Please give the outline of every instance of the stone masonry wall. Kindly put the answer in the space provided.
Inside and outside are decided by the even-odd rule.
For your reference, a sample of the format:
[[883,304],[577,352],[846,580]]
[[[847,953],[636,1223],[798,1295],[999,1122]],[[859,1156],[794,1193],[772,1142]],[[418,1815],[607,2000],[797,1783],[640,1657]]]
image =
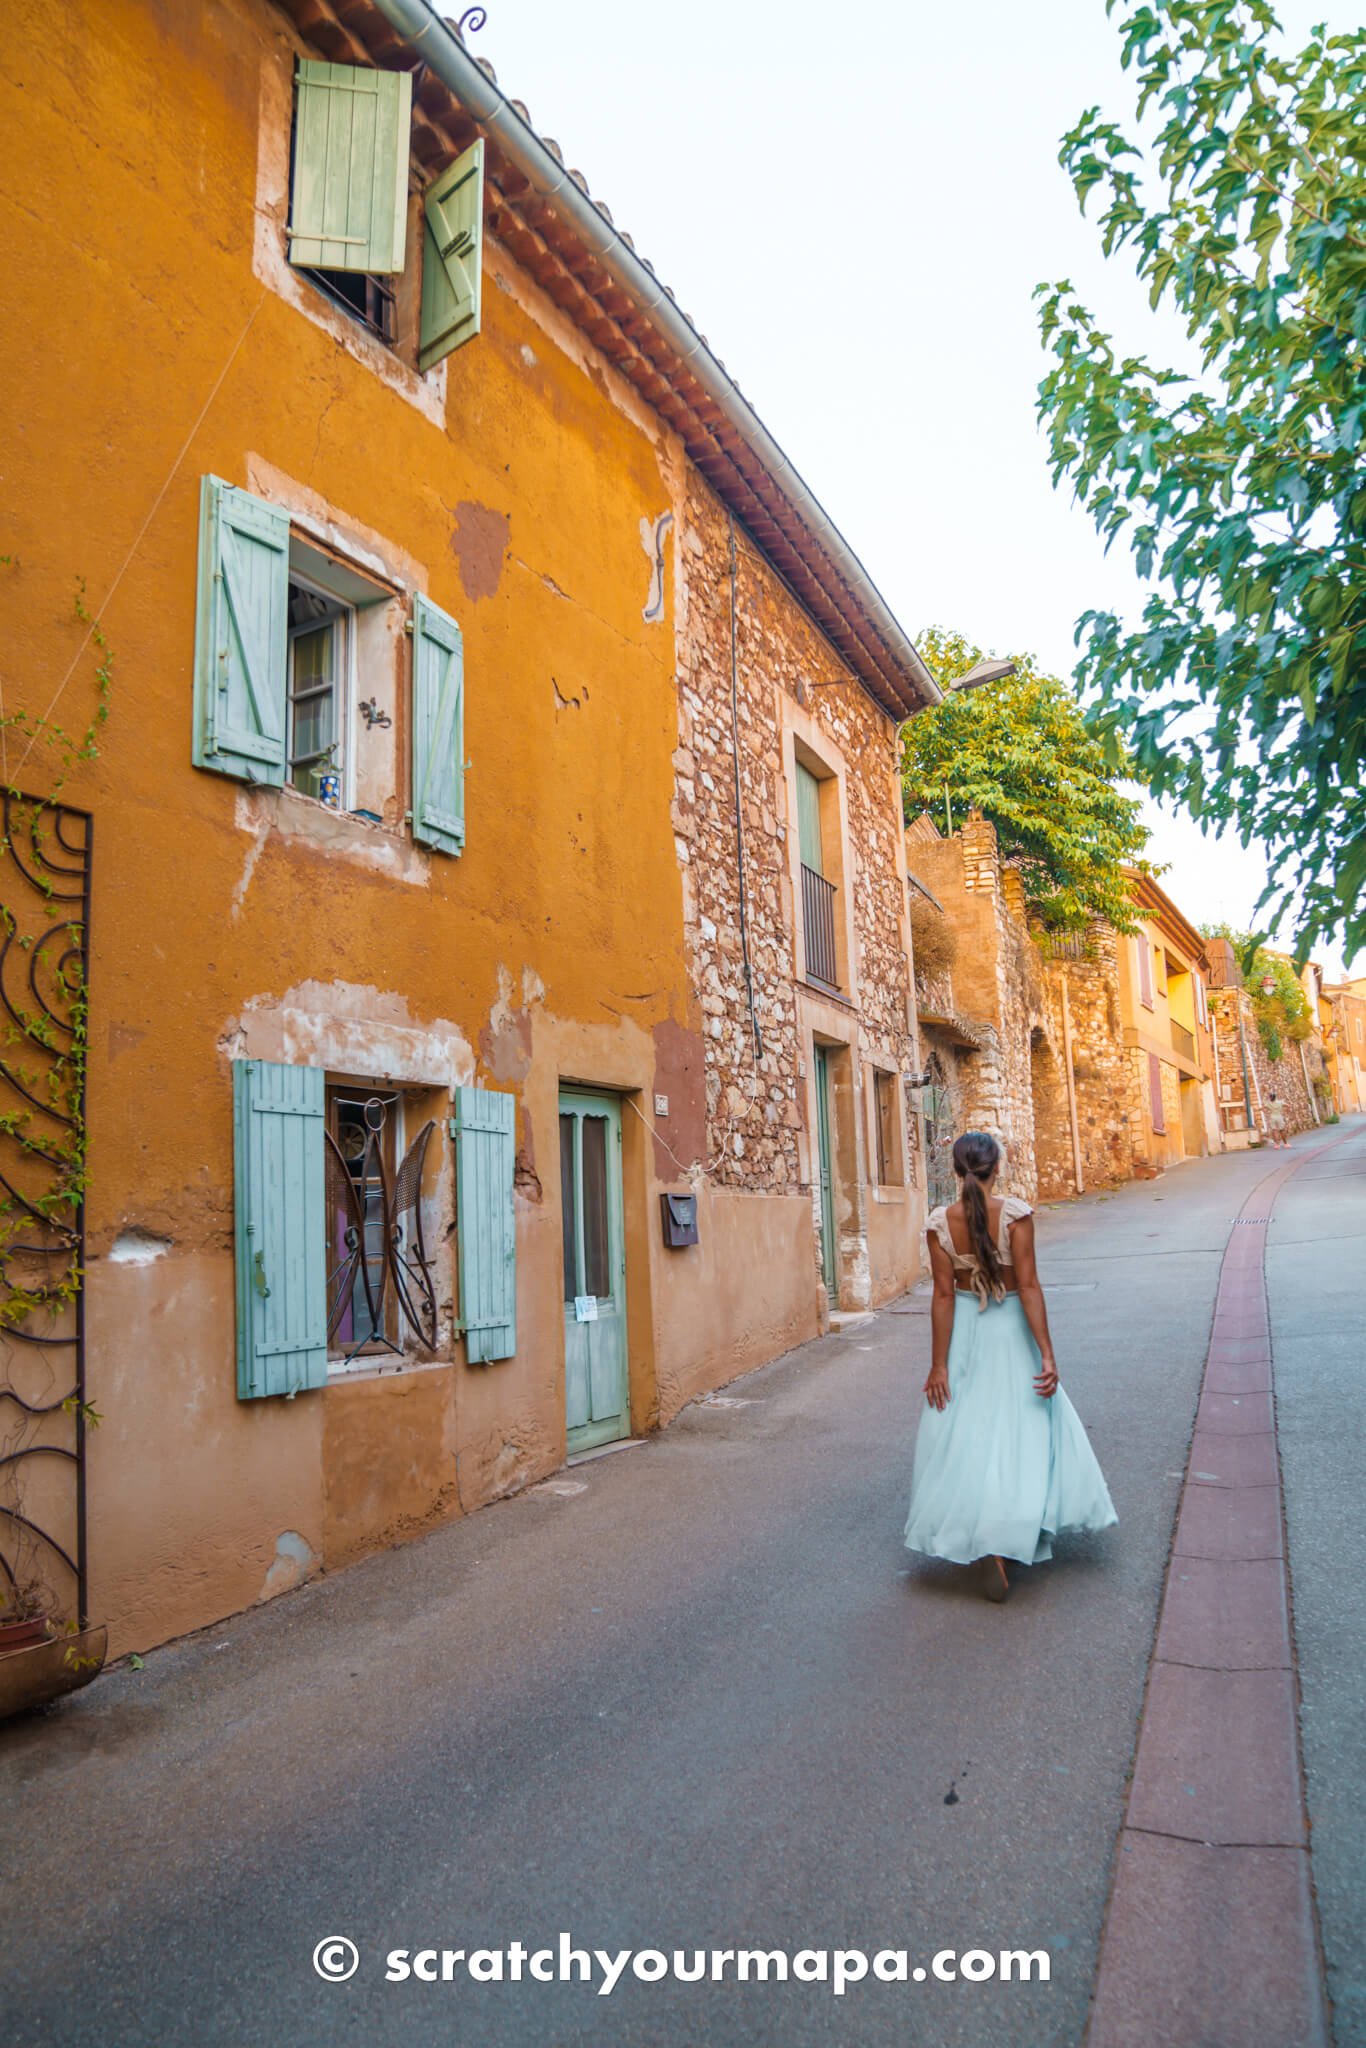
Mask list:
[[1223,1099],[1243,1108],[1242,1059],[1238,1026],[1238,1006],[1241,1001],[1251,1087],[1253,1123],[1264,1134],[1267,1128],[1266,1110],[1273,1089],[1286,1109],[1286,1132],[1293,1133],[1315,1127],[1316,1121],[1305,1083],[1298,1044],[1286,1040],[1282,1058],[1274,1063],[1268,1057],[1258,1032],[1251,998],[1235,988],[1209,990],[1208,999],[1224,1090]]
[[1084,1189],[1113,1185],[1130,1177],[1134,1133],[1139,1129],[1139,1101],[1133,1065],[1123,1044],[1119,990],[1118,935],[1110,925],[1097,921],[1089,929],[1076,958],[1067,950],[1056,952],[1046,967],[1055,1044],[1061,1052],[1065,1042],[1061,993],[1066,984],[1078,1135]]
[[[952,1006],[982,1039],[982,1052],[961,1060],[957,1077],[964,1128],[984,1128],[1001,1139],[1006,1155],[1002,1189],[1033,1199],[1038,1192],[1034,1136],[1032,1033],[1042,1018],[1043,986],[1039,960],[1021,916],[1012,913],[1008,890],[1018,890],[1019,878],[1008,869],[1003,877],[994,828],[984,818],[973,816],[949,839],[942,838],[928,818],[919,819],[907,834],[909,869],[940,902],[957,935],[957,952],[952,971]],[[1023,911],[1023,892],[1014,897]]]
[[[908,1024],[909,982],[896,837],[900,827],[892,786],[895,764],[893,724],[853,681],[816,689],[841,672],[837,656],[739,526],[734,529],[737,708],[732,712],[730,527],[723,507],[689,466],[677,548],[679,743],[675,759],[674,827],[684,886],[685,926],[703,1017],[710,1174],[720,1183],[747,1192],[797,1192],[805,1186],[798,1139],[804,1120],[804,1051],[798,1041],[794,910],[789,862],[789,819],[781,718],[783,695],[800,705],[841,750],[848,771],[845,784],[859,995],[855,1034],[860,1054],[893,1071],[907,1071],[914,1055]],[[742,953],[734,741],[737,731],[743,859],[754,1004],[762,1051],[751,1027]]]

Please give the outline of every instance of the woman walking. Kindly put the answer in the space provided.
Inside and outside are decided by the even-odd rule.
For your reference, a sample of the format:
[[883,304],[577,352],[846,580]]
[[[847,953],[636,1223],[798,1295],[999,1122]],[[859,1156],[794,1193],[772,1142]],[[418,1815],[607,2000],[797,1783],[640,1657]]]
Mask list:
[[1273,1148],[1282,1147],[1288,1149],[1285,1108],[1273,1089],[1268,1098],[1266,1117],[1269,1138]]
[[960,1201],[933,1210],[926,1224],[933,1279],[932,1361],[915,1452],[906,1547],[965,1565],[980,1561],[983,1594],[999,1602],[1010,1592],[1005,1562],[1037,1563],[1052,1556],[1052,1538],[1065,1531],[1100,1530],[1118,1521],[1105,1481],[1080,1420],[1059,1382],[1035,1260],[1032,1212],[1028,1202],[994,1195],[1002,1149],[989,1134],[969,1131],[954,1146],[953,1163],[963,1185]]

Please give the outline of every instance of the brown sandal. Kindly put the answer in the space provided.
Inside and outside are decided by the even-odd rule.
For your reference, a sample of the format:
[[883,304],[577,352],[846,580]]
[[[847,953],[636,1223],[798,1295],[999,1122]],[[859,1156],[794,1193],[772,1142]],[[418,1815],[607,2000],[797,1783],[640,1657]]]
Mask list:
[[998,1556],[992,1555],[982,1560],[983,1581],[981,1590],[985,1598],[997,1604],[1003,1603],[1010,1596],[1010,1584],[1003,1560]]

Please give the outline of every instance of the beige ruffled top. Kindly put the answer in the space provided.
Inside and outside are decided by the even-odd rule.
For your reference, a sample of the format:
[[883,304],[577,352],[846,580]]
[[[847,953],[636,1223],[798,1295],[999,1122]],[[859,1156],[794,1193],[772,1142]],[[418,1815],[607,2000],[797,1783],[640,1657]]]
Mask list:
[[[934,1234],[951,1259],[956,1271],[970,1275],[972,1290],[978,1299],[979,1309],[985,1309],[989,1300],[1002,1301],[1007,1290],[1000,1283],[990,1286],[975,1254],[962,1252],[954,1244],[947,1219],[947,1204],[933,1209],[927,1220],[927,1230]],[[1020,1197],[1005,1197],[1003,1201],[998,1227],[997,1246],[1003,1267],[1013,1266],[1009,1235],[1010,1225],[1033,1212],[1031,1205]]]

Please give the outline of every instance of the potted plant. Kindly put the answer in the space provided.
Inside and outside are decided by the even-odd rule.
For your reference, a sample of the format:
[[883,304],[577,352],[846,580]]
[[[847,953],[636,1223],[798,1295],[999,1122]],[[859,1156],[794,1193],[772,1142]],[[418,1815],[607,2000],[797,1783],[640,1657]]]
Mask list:
[[0,1611],[0,1657],[10,1652],[29,1648],[50,1640],[54,1632],[48,1610],[48,1596],[44,1588],[33,1585],[22,1588],[16,1585],[10,1589],[8,1597]]

